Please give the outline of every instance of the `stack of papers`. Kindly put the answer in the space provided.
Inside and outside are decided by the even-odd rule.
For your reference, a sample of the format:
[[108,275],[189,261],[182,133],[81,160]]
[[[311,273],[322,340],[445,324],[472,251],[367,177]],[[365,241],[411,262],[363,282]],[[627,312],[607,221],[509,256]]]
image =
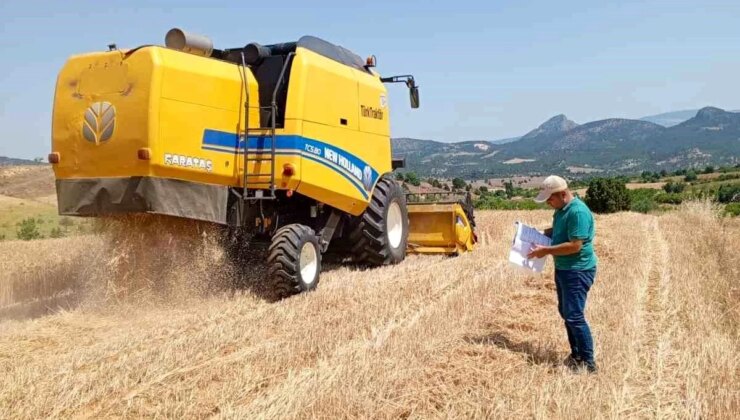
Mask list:
[[543,271],[546,259],[544,258],[528,259],[527,255],[536,245],[551,246],[551,239],[532,227],[519,222],[515,222],[516,231],[509,256],[509,260],[512,264],[538,273]]

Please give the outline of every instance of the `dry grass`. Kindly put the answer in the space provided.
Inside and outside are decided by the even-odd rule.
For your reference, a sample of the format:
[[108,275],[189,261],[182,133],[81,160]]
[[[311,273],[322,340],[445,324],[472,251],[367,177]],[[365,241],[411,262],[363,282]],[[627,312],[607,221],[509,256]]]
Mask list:
[[[22,198],[35,199],[39,197],[48,197],[55,194],[55,182],[53,170],[50,165],[21,165],[19,166],[0,166],[0,195]],[[56,204],[56,196],[52,202]]]
[[633,182],[635,183],[627,183],[626,186],[627,189],[654,189],[661,190],[666,183],[666,182],[643,183],[637,182]]
[[0,243],[3,276],[0,286],[3,307],[66,292],[78,300],[60,313],[39,318],[33,313],[0,322],[0,417],[211,417],[248,418],[364,417],[623,418],[732,418],[740,409],[740,338],[738,220],[718,219],[709,204],[695,204],[662,217],[626,213],[597,218],[597,249],[601,263],[587,313],[595,336],[600,372],[596,375],[574,375],[558,364],[568,352],[564,329],[558,317],[551,274],[530,275],[508,266],[506,254],[515,218],[545,227],[551,212],[482,212],[478,217],[481,245],[475,252],[456,258],[410,256],[402,265],[366,271],[345,267],[328,267],[317,291],[272,304],[248,289],[233,294],[227,284],[234,271],[222,272],[224,258],[208,228],[177,225],[175,237],[162,236],[174,227],[143,226],[129,233],[116,225],[97,236],[50,241]]

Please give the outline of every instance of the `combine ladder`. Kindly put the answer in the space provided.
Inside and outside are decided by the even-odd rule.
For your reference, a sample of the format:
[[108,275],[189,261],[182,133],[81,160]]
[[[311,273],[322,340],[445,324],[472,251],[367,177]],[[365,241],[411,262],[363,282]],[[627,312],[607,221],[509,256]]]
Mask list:
[[[269,110],[270,114],[270,125],[267,127],[261,127],[247,128],[243,135],[244,139],[243,180],[244,191],[243,196],[243,200],[272,200],[276,198],[275,191],[275,171],[276,137],[275,114],[278,106],[274,105],[264,107],[260,107],[260,112],[264,110]],[[270,146],[267,150],[260,146],[265,144],[258,141],[258,148],[250,150],[249,145],[250,134],[260,139],[269,140]],[[249,172],[249,164],[254,163],[255,171]],[[250,185],[259,186],[265,186],[268,188],[249,188]],[[268,195],[262,192],[266,189],[270,189]]]
[[[245,113],[245,129],[239,131],[239,145],[243,145],[243,192],[241,196],[243,213],[251,202],[276,199],[275,171],[277,110],[277,94],[284,81],[286,70],[294,53],[290,52],[287,56],[274,90],[273,91],[271,105],[259,107],[260,117],[263,111],[269,111],[269,121],[267,126],[263,127],[260,120],[260,127],[250,127],[249,121],[250,101],[247,79],[247,70],[250,66],[246,65],[243,52],[242,55],[243,80],[246,99],[244,107]],[[270,145],[269,149],[263,148],[264,142],[259,142],[257,148],[250,150],[249,145],[250,136],[265,140],[269,139]],[[251,162],[256,170],[250,174],[249,168]],[[265,195],[264,190],[270,191]],[[250,189],[250,185],[257,186]],[[242,223],[246,220],[242,216]]]

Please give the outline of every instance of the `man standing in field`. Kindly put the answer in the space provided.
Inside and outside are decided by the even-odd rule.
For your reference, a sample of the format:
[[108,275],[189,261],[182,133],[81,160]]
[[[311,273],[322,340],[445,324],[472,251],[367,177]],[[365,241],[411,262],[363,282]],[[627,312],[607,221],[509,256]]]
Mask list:
[[597,260],[593,248],[595,229],[593,215],[585,203],[573,195],[563,178],[554,175],[546,178],[535,201],[540,203],[545,202],[555,210],[552,228],[545,229],[545,235],[552,238],[552,246],[537,246],[528,254],[528,258],[540,258],[550,254],[554,257],[555,269],[555,281],[557,293],[559,313],[564,320],[571,352],[565,363],[572,369],[584,368],[589,372],[596,372],[593,341],[589,326],[584,316],[584,312],[588,292],[595,279]]

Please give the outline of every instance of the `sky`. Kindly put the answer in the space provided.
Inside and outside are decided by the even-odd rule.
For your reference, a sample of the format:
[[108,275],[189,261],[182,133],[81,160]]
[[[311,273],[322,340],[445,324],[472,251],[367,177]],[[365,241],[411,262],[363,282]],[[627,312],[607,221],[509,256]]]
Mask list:
[[392,136],[451,141],[500,139],[524,134],[554,115],[562,113],[579,123],[614,117],[631,118],[712,105],[725,109],[740,109],[740,1],[731,1],[411,1],[205,1],[66,1],[2,0],[0,12],[0,156],[30,158],[46,156],[50,150],[51,113],[56,76],[70,54],[106,50],[110,42],[124,49],[146,44],[164,44],[165,33],[174,26],[211,37],[216,48],[238,47],[254,41],[264,44],[297,40],[301,35],[313,35],[346,47],[363,57],[374,54],[381,75],[413,74],[420,88],[421,108],[413,110],[409,108],[408,93],[402,84],[388,86]]

